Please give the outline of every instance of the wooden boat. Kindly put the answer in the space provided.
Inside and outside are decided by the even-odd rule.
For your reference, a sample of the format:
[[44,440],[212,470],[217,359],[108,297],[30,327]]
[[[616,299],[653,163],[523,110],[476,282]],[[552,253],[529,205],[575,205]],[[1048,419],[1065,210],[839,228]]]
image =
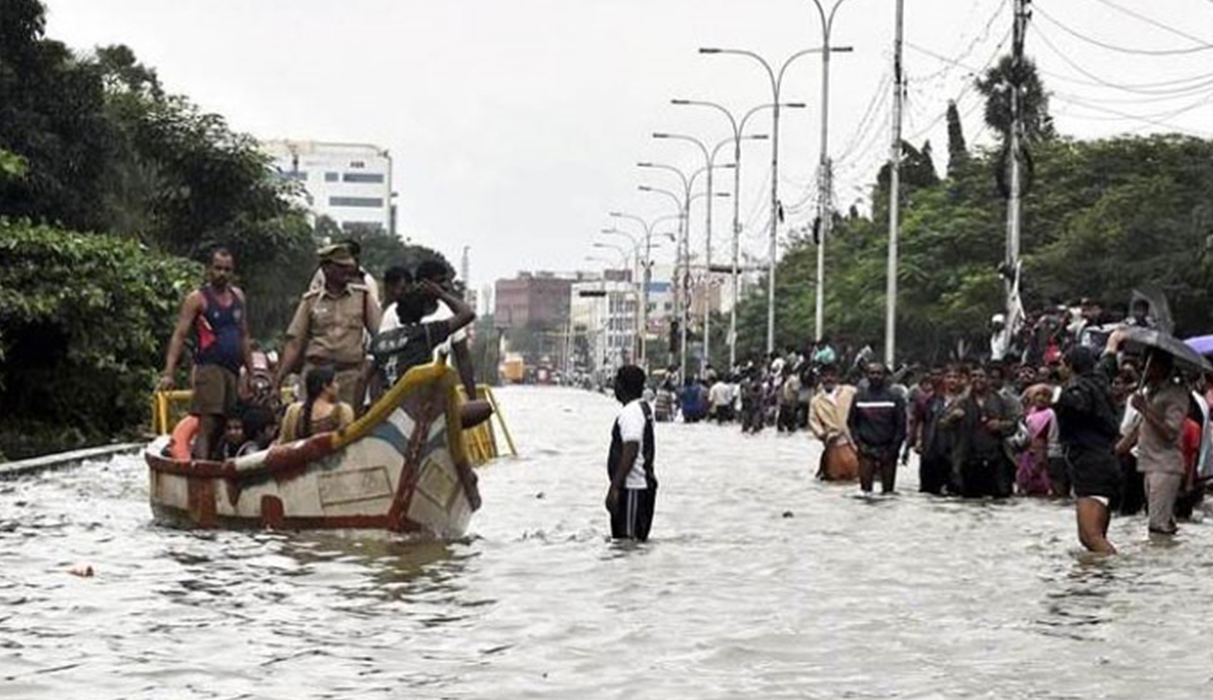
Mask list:
[[268,528],[288,530],[353,530],[426,535],[446,539],[463,535],[480,501],[475,476],[469,467],[459,414],[456,373],[442,363],[413,368],[360,419],[340,431],[324,433],[225,462],[177,461],[163,455],[169,438],[155,439],[144,452],[149,469],[151,506],[158,519],[187,527]]

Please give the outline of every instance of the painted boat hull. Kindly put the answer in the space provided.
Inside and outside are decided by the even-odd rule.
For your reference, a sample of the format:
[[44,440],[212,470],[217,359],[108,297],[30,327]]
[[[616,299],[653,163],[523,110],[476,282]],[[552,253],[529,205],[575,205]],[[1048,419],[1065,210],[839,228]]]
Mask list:
[[168,438],[160,438],[145,449],[151,506],[157,520],[172,525],[203,528],[306,530],[348,530],[421,535],[446,539],[463,536],[480,501],[474,475],[469,466],[460,421],[456,374],[445,365],[435,364],[413,369],[361,418],[343,430],[322,434],[221,463],[204,461],[181,462],[162,455]]

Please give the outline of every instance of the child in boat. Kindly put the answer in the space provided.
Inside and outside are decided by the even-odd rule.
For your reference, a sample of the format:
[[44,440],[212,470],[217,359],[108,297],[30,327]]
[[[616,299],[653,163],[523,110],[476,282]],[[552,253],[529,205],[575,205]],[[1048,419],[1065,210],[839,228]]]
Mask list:
[[306,397],[304,401],[291,404],[287,409],[283,419],[279,442],[286,443],[325,432],[338,430],[353,422],[354,418],[353,408],[348,404],[337,400],[337,385],[334,369],[330,366],[318,366],[310,369],[305,376]]

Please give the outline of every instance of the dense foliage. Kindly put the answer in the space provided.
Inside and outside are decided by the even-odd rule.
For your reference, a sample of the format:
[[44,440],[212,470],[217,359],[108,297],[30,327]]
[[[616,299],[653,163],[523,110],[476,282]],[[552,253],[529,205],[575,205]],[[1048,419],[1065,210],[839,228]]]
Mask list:
[[[5,415],[0,450],[11,456],[110,436],[143,422],[147,394],[184,293],[201,282],[199,264],[215,246],[225,246],[235,254],[237,282],[248,294],[250,327],[255,336],[272,343],[285,328],[316,267],[315,250],[320,242],[347,235],[334,227],[312,226],[292,195],[294,185],[274,173],[252,137],[232,131],[221,116],[203,112],[184,97],[167,93],[155,73],[124,46],[101,47],[82,55],[45,36],[45,7],[37,0],[0,0],[0,216],[10,220],[0,227],[0,390]],[[405,263],[438,253],[409,247],[382,230],[356,232],[377,275],[390,258]]]
[[183,294],[200,280],[201,266],[178,258],[153,253],[136,242],[112,236],[66,232],[59,229],[0,219],[0,404],[6,408],[0,431],[0,445],[10,459],[51,446],[66,448],[106,439],[146,420],[149,388],[162,359],[163,345],[171,331],[171,319]]
[[[1030,145],[1035,173],[1025,199],[1022,246],[1024,257],[1023,294],[1029,308],[1049,302],[1069,302],[1086,295],[1103,299],[1106,305],[1127,304],[1133,288],[1153,282],[1168,294],[1180,334],[1213,331],[1213,142],[1174,134],[1084,142],[1051,136]],[[999,162],[998,152],[978,152],[961,159],[951,154],[954,172],[936,183],[903,176],[898,344],[900,357],[930,362],[947,358],[964,339],[973,347],[982,341],[990,315],[1003,310],[1003,290],[998,268],[1004,256],[1005,206],[993,173]],[[887,242],[887,178],[874,188],[872,215],[840,217],[827,244],[826,333],[880,348],[883,336]],[[777,271],[778,345],[801,344],[812,337],[816,251],[811,241],[797,241],[786,251]],[[762,351],[765,338],[765,298],[751,297],[741,303],[739,340],[743,358]]]

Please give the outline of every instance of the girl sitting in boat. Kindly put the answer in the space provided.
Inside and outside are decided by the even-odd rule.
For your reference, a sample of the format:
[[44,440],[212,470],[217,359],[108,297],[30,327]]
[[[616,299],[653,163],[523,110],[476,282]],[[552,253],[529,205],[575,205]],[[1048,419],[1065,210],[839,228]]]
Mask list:
[[354,410],[349,404],[337,400],[337,385],[334,369],[330,366],[310,368],[305,377],[306,396],[304,401],[291,404],[287,409],[283,419],[279,442],[286,443],[321,433],[339,430],[354,421]]

